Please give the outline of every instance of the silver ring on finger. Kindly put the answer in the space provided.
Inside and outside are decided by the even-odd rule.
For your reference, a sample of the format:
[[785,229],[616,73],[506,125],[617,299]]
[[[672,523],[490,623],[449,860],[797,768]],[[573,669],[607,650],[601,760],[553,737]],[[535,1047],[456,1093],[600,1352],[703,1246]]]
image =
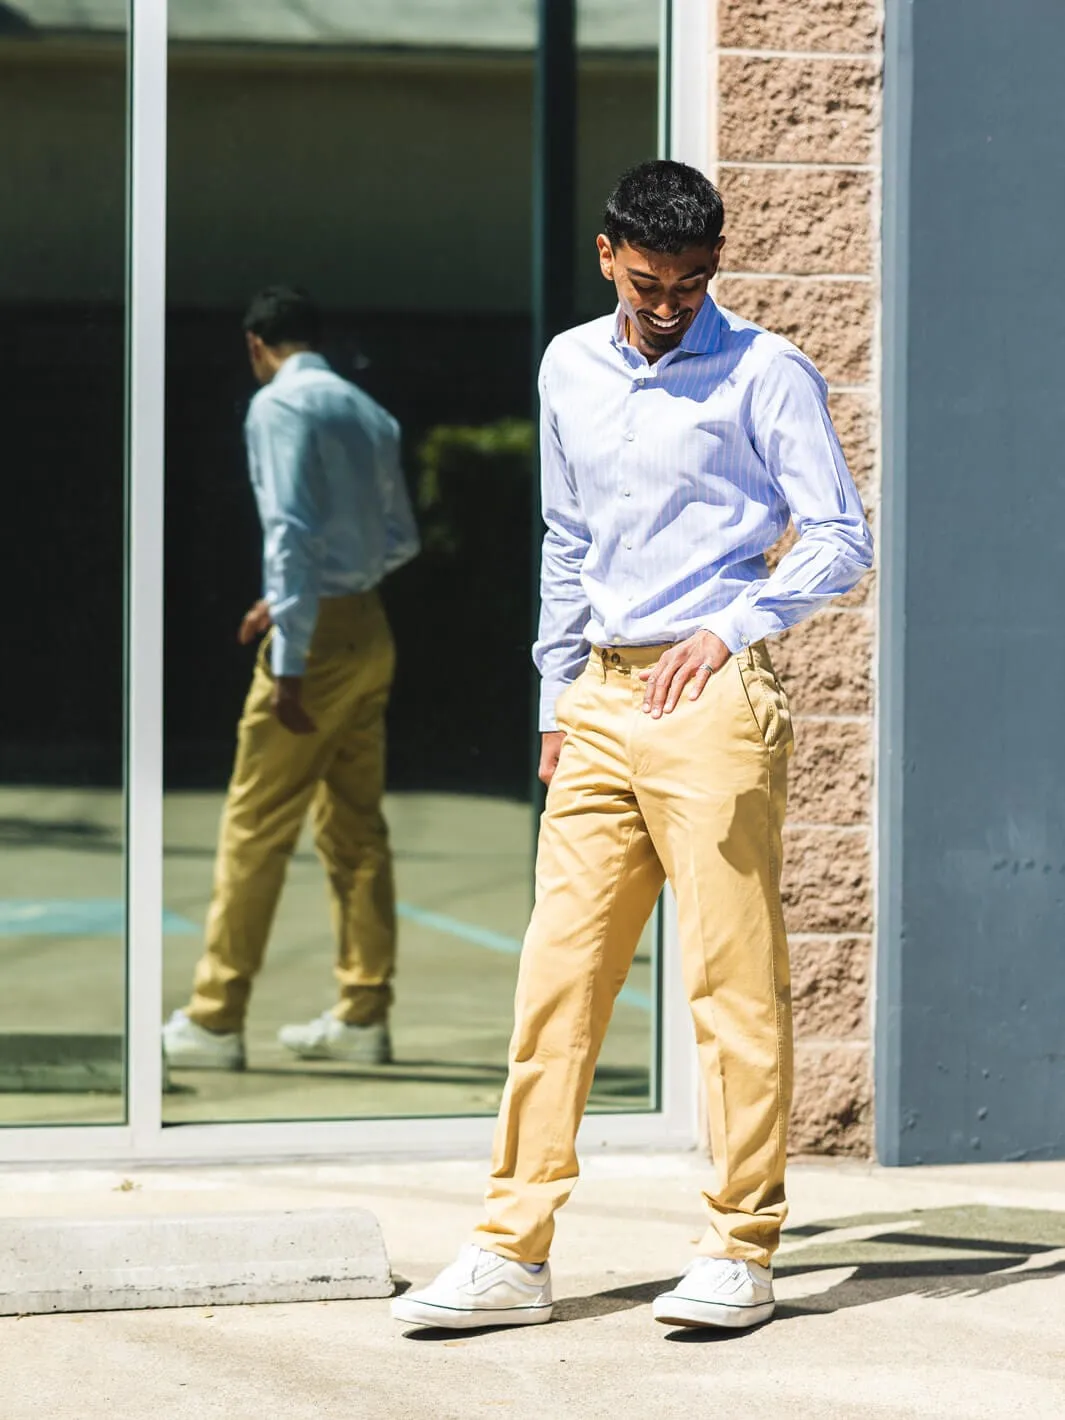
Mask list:
[[714,668],[708,663],[702,663],[699,668],[701,671],[705,671],[709,675],[714,675]]

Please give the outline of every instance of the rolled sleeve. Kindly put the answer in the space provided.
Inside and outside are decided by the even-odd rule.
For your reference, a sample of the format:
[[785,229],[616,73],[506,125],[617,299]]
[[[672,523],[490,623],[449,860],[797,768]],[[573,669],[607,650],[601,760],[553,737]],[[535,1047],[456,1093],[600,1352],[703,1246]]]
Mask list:
[[788,506],[799,540],[784,556],[768,578],[754,582],[723,611],[709,618],[706,624],[734,653],[757,641],[788,629],[851,589],[873,564],[873,543],[860,498],[829,415],[824,382],[805,358],[798,351],[776,354],[755,389],[752,401],[752,441],[776,489]]

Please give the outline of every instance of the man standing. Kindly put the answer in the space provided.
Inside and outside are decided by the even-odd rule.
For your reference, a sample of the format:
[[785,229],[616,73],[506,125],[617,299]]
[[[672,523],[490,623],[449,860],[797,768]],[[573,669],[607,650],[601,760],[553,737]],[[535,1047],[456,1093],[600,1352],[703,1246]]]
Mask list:
[[[546,1322],[553,1307],[548,1262],[554,1215],[577,1181],[575,1140],[604,1034],[646,920],[666,878],[676,894],[683,967],[699,1050],[718,1187],[705,1195],[710,1224],[685,1278],[654,1302],[655,1319],[670,1325],[737,1327],[766,1320],[773,1311],[771,1260],[786,1212],[784,1172],[792,1073],[789,967],[779,888],[791,719],[764,642],[851,588],[871,563],[871,538],[826,407],[824,381],[792,344],[718,307],[707,292],[720,261],[724,212],[718,192],[697,170],[659,160],[626,173],[609,201],[598,245],[602,274],[617,287],[618,312],[560,335],[546,351],[540,375],[544,537],[540,636],[534,654],[543,681],[541,777],[549,786],[538,849],[536,901],[520,964],[509,1074],[497,1128],[486,1216],[457,1261],[427,1287],[392,1303],[399,1321],[453,1327]],[[765,556],[791,519],[799,538],[769,576]]]
[[244,322],[249,359],[261,389],[251,401],[245,429],[250,474],[264,534],[264,597],[245,616],[238,638],[245,645],[266,632],[239,728],[237,757],[222,820],[204,955],[197,966],[192,999],[164,1027],[164,1052],[172,1067],[241,1070],[245,1063],[243,1026],[253,979],[262,963],[284,876],[308,809],[312,808],[316,845],[328,873],[337,945],[338,1005],[316,1021],[282,1028],[280,1041],[300,1057],[385,1064],[392,1058],[388,1022],[395,954],[395,911],[391,853],[381,807],[385,766],[385,715],[394,669],[394,642],[376,589],[382,578],[418,553],[418,539],[400,465],[399,425],[365,393],[335,374],[317,350],[320,320],[316,306],[303,291],[274,286],[254,297]]

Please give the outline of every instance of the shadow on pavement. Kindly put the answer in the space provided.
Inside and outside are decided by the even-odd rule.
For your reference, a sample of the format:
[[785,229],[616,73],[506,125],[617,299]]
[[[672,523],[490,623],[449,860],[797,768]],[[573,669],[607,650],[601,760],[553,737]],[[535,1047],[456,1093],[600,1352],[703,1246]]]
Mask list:
[[[773,1320],[829,1313],[909,1295],[938,1299],[971,1298],[1023,1283],[1045,1281],[1065,1275],[1065,1213],[974,1206],[903,1213],[863,1215],[820,1223],[785,1233],[785,1242],[804,1244],[794,1253],[785,1254],[774,1270],[776,1283],[799,1278],[813,1283],[812,1294],[779,1301]],[[556,1321],[581,1321],[649,1304],[657,1294],[673,1285],[673,1277],[660,1280],[624,1286],[587,1297],[563,1299],[555,1308]],[[745,1332],[705,1329],[677,1329],[666,1333],[667,1340],[714,1343],[762,1329],[757,1327]],[[842,1271],[848,1274],[817,1291],[818,1277]]]

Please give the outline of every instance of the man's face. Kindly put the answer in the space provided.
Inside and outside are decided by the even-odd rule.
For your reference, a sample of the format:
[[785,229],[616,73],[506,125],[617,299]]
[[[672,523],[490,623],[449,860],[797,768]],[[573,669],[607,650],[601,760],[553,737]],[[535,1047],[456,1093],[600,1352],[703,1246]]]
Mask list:
[[723,236],[714,247],[694,246],[674,255],[655,252],[621,242],[614,248],[604,234],[597,238],[602,274],[615,285],[620,306],[627,323],[628,340],[651,362],[678,346],[706,299],[708,283],[717,271],[724,242]]

